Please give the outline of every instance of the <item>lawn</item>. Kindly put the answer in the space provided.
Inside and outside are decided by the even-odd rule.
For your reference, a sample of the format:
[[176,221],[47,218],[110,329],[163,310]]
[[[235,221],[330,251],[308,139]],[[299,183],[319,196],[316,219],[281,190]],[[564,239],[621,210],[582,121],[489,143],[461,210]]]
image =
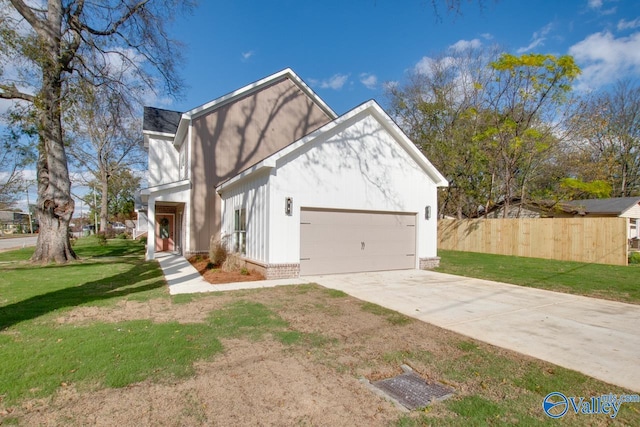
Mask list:
[[[110,241],[105,248],[88,239],[75,244],[82,261],[64,266],[32,267],[15,254],[0,255],[0,424],[37,425],[387,425],[553,425],[559,423],[543,414],[541,401],[549,392],[560,391],[572,396],[598,396],[609,393],[622,394],[628,391],[559,367],[470,339],[314,284],[208,294],[169,296],[157,264],[143,261],[142,245],[129,241]],[[365,387],[360,379],[375,381],[401,373],[401,364],[407,364],[429,381],[438,381],[455,389],[454,397],[413,412],[403,412]],[[604,415],[565,415],[563,425],[640,425],[640,404],[623,404],[615,421]]]
[[618,301],[640,304],[640,263],[627,266],[618,266],[542,259],[456,251],[440,250],[441,264],[436,270],[440,272],[470,277],[499,281],[513,284]]

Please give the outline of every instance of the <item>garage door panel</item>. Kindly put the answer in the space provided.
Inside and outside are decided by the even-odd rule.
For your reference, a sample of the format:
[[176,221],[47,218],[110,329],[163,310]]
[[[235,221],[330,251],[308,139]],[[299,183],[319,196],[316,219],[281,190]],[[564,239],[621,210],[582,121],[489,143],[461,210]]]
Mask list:
[[317,210],[309,210],[303,208],[301,212],[300,251],[301,275],[341,273],[364,271],[375,271],[397,269],[409,269],[415,267],[415,244],[416,240],[415,214]]

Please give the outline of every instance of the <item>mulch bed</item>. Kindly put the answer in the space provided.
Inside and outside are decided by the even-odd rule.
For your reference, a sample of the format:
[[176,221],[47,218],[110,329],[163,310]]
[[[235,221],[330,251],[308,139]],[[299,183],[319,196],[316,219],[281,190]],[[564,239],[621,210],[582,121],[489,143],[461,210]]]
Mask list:
[[265,278],[263,275],[253,270],[238,270],[226,271],[219,267],[209,268],[209,256],[192,256],[188,260],[204,278],[208,283],[215,284],[220,284],[240,282],[264,280]]

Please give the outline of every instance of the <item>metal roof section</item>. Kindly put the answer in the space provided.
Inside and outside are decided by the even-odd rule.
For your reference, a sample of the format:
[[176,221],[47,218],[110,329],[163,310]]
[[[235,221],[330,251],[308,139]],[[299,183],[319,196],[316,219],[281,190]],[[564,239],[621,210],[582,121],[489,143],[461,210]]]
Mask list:
[[180,112],[145,106],[143,114],[143,131],[165,134],[170,134],[172,135],[176,133],[182,114]]
[[561,203],[566,207],[568,206],[586,214],[614,214],[618,215],[640,203],[640,197],[623,197],[619,198],[597,199],[591,199],[575,200]]

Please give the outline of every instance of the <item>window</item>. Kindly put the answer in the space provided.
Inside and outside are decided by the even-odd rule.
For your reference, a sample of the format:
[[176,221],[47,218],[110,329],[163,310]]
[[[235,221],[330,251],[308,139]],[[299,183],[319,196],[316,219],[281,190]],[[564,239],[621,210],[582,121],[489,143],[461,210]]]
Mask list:
[[234,251],[238,253],[246,254],[246,209],[242,208],[242,209],[235,209],[234,230]]

